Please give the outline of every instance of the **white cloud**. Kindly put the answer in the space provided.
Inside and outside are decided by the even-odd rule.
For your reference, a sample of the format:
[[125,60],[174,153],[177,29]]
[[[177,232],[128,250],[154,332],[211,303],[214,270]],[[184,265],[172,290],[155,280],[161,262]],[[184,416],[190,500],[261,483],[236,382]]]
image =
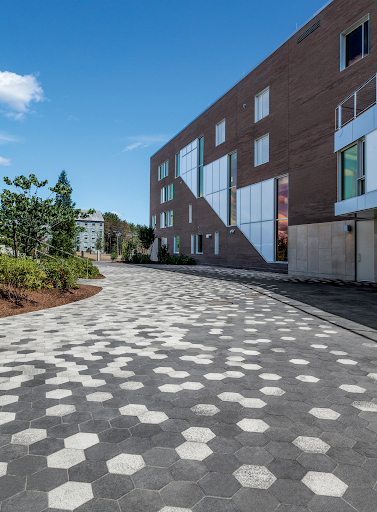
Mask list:
[[4,132],[0,132],[0,145],[3,145],[14,142],[18,142],[19,139],[16,137],[8,134]]
[[137,142],[135,143],[134,143],[130,145],[129,145],[122,150],[122,152],[125,152],[130,151],[137,148],[138,147],[142,145],[142,143],[141,142]]
[[4,158],[0,156],[0,166],[6,166],[10,165],[10,159]]
[[116,214],[119,218],[123,217],[123,215],[125,214],[121,213],[115,211],[113,211],[110,213]]
[[72,115],[71,115],[66,119],[69,121],[79,121],[79,118],[76,117]]
[[29,110],[30,103],[42,101],[45,99],[43,91],[40,85],[37,81],[36,76],[32,75],[18,75],[18,74],[6,71],[2,72],[0,70],[0,103],[4,105],[10,111],[5,113],[5,116],[17,120],[21,119]]

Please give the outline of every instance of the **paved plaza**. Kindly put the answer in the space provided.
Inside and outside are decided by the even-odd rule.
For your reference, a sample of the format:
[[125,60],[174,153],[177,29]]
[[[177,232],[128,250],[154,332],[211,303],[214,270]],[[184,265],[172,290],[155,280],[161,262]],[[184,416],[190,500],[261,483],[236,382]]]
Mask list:
[[0,492],[1,512],[331,512],[377,512],[377,345],[374,331],[284,296],[273,287],[269,290],[241,280],[219,279],[215,272],[207,275],[119,264],[100,264],[106,279],[93,283],[104,287],[102,292],[83,301],[46,310],[0,319]]

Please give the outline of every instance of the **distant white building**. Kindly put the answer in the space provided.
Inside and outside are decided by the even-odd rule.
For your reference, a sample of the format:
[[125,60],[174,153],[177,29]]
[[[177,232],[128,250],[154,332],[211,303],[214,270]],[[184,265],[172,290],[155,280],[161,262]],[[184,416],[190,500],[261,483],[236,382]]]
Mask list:
[[[76,225],[84,228],[84,231],[80,232],[77,237],[76,242],[76,250],[79,251],[92,252],[96,252],[96,242],[98,237],[101,236],[102,238],[102,246],[101,253],[105,252],[104,251],[104,219],[100,211],[96,211],[95,213],[88,216],[89,217],[83,218],[79,217],[76,221]],[[81,210],[82,213],[87,213],[88,210]]]

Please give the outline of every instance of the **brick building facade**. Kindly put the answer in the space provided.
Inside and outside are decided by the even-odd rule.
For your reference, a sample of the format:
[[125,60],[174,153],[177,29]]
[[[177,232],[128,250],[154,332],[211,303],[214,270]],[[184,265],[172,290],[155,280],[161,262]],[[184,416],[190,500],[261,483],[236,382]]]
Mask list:
[[282,270],[291,274],[377,281],[377,139],[376,81],[377,63],[377,3],[372,0],[333,0],[319,12],[279,48],[151,157],[150,192],[150,212],[157,239],[151,253],[155,257],[159,244],[168,243],[170,252],[193,254],[198,263]]

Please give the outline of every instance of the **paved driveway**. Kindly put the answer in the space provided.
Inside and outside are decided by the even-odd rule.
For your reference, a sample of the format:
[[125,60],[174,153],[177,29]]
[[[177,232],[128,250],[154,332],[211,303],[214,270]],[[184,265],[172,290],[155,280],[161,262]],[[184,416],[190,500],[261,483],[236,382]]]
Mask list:
[[240,283],[146,268],[113,264],[101,266],[103,292],[82,302],[1,320],[0,417],[0,490],[1,512],[59,512],[70,510],[81,512],[349,512],[377,512],[377,449],[377,345],[373,341],[295,308],[285,299],[262,293]]

